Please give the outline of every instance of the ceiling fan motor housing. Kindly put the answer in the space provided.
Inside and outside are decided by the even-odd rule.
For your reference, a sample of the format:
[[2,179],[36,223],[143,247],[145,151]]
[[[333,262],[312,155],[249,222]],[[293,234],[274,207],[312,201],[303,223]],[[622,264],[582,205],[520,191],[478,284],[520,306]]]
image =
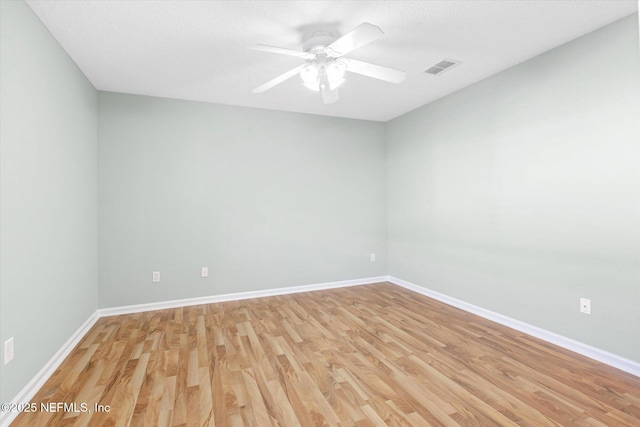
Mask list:
[[325,53],[326,47],[332,44],[337,38],[329,32],[325,31],[317,31],[312,34],[310,38],[305,41],[303,45],[303,50],[306,52],[312,53],[314,54]]

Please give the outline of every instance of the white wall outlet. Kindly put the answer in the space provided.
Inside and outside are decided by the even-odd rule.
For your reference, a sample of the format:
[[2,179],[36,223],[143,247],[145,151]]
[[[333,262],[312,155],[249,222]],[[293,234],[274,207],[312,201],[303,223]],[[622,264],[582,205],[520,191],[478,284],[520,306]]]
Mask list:
[[586,314],[591,314],[591,300],[586,298],[580,298],[580,312]]
[[4,365],[6,365],[13,360],[14,356],[14,338],[12,337],[10,338],[4,342]]
[[160,282],[160,272],[158,271],[152,273],[152,282]]
[[208,277],[208,267],[202,267],[201,272],[201,277],[204,278]]
[[375,253],[371,253],[370,256],[370,262],[375,262],[376,260],[376,255]]

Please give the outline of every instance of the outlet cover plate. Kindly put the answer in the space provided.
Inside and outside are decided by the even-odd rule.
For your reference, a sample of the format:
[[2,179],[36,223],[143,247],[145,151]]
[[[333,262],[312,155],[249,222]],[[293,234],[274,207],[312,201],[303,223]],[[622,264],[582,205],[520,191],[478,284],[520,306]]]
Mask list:
[[10,338],[4,342],[4,364],[6,365],[13,360],[14,356],[14,338],[12,337]]

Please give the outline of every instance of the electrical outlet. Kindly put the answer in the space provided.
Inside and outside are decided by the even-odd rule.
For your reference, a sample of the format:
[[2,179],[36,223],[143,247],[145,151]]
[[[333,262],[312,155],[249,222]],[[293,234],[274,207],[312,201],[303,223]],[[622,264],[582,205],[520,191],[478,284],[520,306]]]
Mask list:
[[371,253],[370,256],[370,262],[375,262],[376,260],[376,255],[375,253]]
[[591,300],[589,299],[584,298],[580,298],[580,312],[586,314],[591,314]]
[[13,360],[14,356],[14,338],[12,337],[10,338],[4,342],[4,364],[6,365]]
[[158,271],[152,273],[152,282],[160,282],[160,272]]
[[208,277],[208,267],[202,267],[201,272],[201,277],[204,278]]

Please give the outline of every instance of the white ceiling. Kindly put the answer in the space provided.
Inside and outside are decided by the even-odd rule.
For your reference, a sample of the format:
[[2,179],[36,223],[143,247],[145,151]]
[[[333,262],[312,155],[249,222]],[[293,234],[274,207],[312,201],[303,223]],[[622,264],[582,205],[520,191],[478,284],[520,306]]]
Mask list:
[[[387,121],[637,11],[637,0],[534,1],[193,1],[27,0],[28,4],[98,90],[119,92],[360,119]],[[262,94],[252,94],[252,89],[302,63],[298,58],[245,49],[248,44],[264,44],[300,50],[305,35],[319,28],[342,35],[364,21],[379,26],[385,33],[385,37],[355,51],[349,57],[407,71],[406,81],[397,85],[350,73],[346,82],[340,89],[340,102],[324,106],[319,93],[310,91],[295,77]],[[462,64],[437,77],[422,72],[444,58],[460,60]]]

